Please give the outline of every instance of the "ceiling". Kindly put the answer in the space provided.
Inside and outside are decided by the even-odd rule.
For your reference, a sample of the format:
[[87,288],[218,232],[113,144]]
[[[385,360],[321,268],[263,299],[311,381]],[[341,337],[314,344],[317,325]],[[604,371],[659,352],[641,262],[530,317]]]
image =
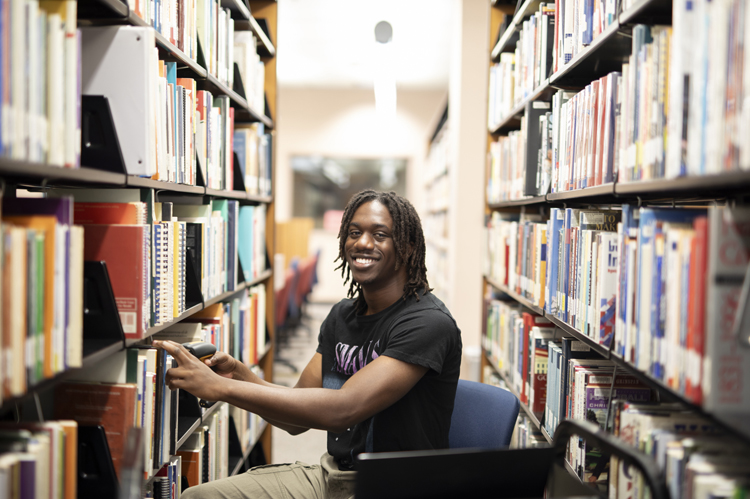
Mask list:
[[277,77],[279,86],[326,88],[372,88],[376,65],[374,61],[376,48],[374,28],[379,21],[386,20],[392,25],[393,35],[390,47],[397,88],[432,89],[448,88],[449,41],[453,0],[278,0]]

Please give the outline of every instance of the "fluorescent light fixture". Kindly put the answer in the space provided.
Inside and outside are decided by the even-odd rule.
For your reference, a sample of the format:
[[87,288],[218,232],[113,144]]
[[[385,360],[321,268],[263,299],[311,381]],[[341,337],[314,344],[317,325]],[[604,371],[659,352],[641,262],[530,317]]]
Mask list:
[[396,109],[396,87],[395,76],[393,67],[394,61],[392,44],[390,43],[392,39],[392,27],[387,21],[380,21],[375,28],[375,39],[376,37],[374,62],[375,64],[375,74],[373,84],[374,88],[375,100],[376,114],[378,118],[384,121],[389,121],[395,117]]

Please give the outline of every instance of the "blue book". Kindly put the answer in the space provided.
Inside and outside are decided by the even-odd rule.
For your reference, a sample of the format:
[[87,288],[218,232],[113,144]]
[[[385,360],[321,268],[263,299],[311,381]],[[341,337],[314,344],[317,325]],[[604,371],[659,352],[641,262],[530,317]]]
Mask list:
[[561,311],[563,320],[568,323],[570,319],[569,306],[571,297],[570,292],[572,291],[571,278],[572,251],[571,244],[571,227],[577,226],[578,210],[567,208],[565,211],[564,228],[563,226],[564,242],[563,241],[564,253],[562,263],[563,275]]
[[228,283],[227,290],[235,290],[238,278],[237,271],[237,258],[238,231],[239,203],[235,200],[227,200],[227,229],[228,233],[227,244],[227,279]]
[[[547,221],[547,233],[546,250],[545,289],[543,290],[545,299],[544,311],[549,314],[553,314],[553,291],[555,287],[553,279],[556,281],[557,268],[557,248],[556,244],[557,240],[557,234],[554,228],[555,222],[559,213],[559,209],[555,208],[551,208],[550,213],[550,217]],[[555,307],[557,302],[555,296]]]
[[664,268],[665,265],[664,258],[666,252],[665,243],[665,235],[663,231],[663,227],[661,223],[657,223],[654,232],[654,250],[652,288],[651,317],[651,335],[653,344],[650,371],[651,374],[658,379],[663,379],[663,367],[661,363],[661,350],[662,340],[664,336],[664,320],[666,315],[666,311],[664,279],[665,275]]
[[238,244],[238,253],[240,262],[242,266],[245,281],[250,281],[253,279],[254,267],[253,263],[254,261],[254,229],[253,225],[254,221],[254,213],[255,207],[251,206],[242,206],[239,211]]
[[[176,62],[170,62],[165,62],[167,83],[172,85],[172,93],[174,106],[173,107],[173,122],[176,126],[178,122],[177,97],[177,85],[176,81],[177,77],[177,69]],[[172,170],[174,176],[170,178],[176,181],[179,170],[178,166],[179,158],[179,154],[174,154],[175,161],[170,170]],[[177,151],[178,138],[177,130],[175,130],[170,150]]]
[[241,173],[241,177],[246,190],[248,186],[245,184],[246,172],[247,139],[247,131],[243,130],[236,130],[233,135],[233,149],[237,156],[238,160],[238,165]]
[[584,7],[584,14],[586,21],[586,28],[583,34],[583,45],[588,45],[592,43],[593,39],[593,28],[594,0],[585,0]]
[[633,293],[631,288],[635,283],[629,281],[628,277],[631,271],[628,255],[628,242],[637,240],[640,213],[637,208],[625,203],[622,207],[622,232],[618,241],[620,256],[619,290],[616,307],[617,312],[617,331],[615,337],[616,342],[615,350],[620,356],[625,357],[626,351],[627,338],[625,337],[628,320],[628,314],[632,315],[632,311],[628,305],[628,293]]

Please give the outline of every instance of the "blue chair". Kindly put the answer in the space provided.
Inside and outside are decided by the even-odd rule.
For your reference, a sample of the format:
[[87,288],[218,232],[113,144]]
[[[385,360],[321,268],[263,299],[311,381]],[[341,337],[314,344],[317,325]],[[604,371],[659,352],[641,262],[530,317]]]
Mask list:
[[519,400],[510,392],[501,388],[477,382],[459,379],[449,433],[449,445],[451,449],[466,448],[495,449],[505,447],[509,445],[520,408]]

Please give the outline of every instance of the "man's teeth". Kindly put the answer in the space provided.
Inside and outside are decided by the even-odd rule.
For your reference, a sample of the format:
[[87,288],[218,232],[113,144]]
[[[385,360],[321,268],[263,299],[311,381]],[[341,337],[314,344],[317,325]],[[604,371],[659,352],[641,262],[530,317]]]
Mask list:
[[368,264],[374,262],[374,260],[373,259],[363,258],[357,258],[354,260],[358,263],[364,264]]

